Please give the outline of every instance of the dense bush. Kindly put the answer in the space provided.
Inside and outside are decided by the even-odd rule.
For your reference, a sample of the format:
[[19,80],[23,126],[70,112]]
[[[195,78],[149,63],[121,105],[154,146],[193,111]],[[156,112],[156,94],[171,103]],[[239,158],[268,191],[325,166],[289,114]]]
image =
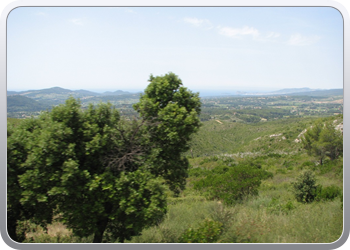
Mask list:
[[191,178],[192,177],[206,176],[210,171],[199,167],[198,167],[196,168],[192,168],[188,170],[188,174]]
[[261,180],[267,178],[272,177],[272,173],[254,167],[242,165],[239,165],[234,167],[226,167],[220,166],[213,169],[209,175],[202,179],[194,183],[194,188],[198,190],[203,190],[208,198],[213,199],[218,199],[222,200],[227,204],[231,204],[237,201],[237,200],[241,200],[245,197],[251,195],[258,195],[258,188],[261,184]]
[[323,187],[320,185],[317,190],[317,194],[315,200],[319,201],[324,200],[322,201],[333,200],[337,197],[341,195],[341,190],[338,186],[332,185],[327,187]]
[[315,198],[319,187],[316,184],[316,180],[315,176],[312,171],[305,171],[298,176],[297,181],[292,183],[294,194],[298,202],[308,203],[314,201]]
[[185,231],[180,238],[180,242],[185,243],[216,243],[223,230],[223,226],[222,223],[215,221],[206,219],[197,229],[190,228]]

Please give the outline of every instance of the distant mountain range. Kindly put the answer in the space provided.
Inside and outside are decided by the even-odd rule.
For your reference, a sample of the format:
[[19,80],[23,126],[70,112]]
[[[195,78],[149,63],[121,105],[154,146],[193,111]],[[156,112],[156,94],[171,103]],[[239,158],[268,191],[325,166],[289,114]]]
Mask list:
[[[44,96],[51,96],[47,99],[52,99],[52,95],[56,95],[57,98],[61,96],[67,99],[70,95],[76,98],[99,97],[105,96],[109,96],[132,95],[139,94],[142,92],[134,93],[120,90],[112,91],[108,91],[101,93],[94,92],[86,90],[72,90],[66,89],[59,87],[55,87],[51,88],[38,90],[16,91],[7,91],[7,96],[20,95],[32,98],[39,99],[45,99]],[[336,94],[343,95],[343,89],[321,89],[299,88],[286,88],[280,90],[269,92],[260,92],[252,93],[237,91],[236,94],[224,94],[227,95],[278,95],[284,94],[295,95],[321,95]]]
[[107,91],[103,93],[98,93],[86,90],[80,89],[82,90],[72,90],[66,89],[59,87],[52,87],[52,88],[37,90],[32,90],[22,91],[16,92],[18,91],[7,91],[7,95],[21,95],[29,97],[42,94],[52,94],[63,95],[82,96],[84,97],[89,96],[99,96],[116,95],[131,94],[130,92],[119,90],[113,92],[109,91]]
[[316,96],[336,95],[343,95],[343,89],[320,89],[300,88],[285,88],[287,89],[283,89],[276,91],[268,92],[248,93],[244,92],[240,92],[239,95],[289,95],[297,95]]
[[276,91],[271,92],[271,93],[278,94],[287,94],[292,93],[309,92],[319,90],[319,89],[302,88],[287,88],[283,89]]
[[[22,91],[18,92],[14,91],[7,91],[7,113],[22,112],[37,112],[43,110],[49,110],[53,106],[64,103],[70,96],[80,99],[83,106],[86,106],[90,103],[110,102],[115,105],[130,105],[137,102],[139,99],[141,92],[137,93],[131,93],[126,91],[118,90],[113,92],[109,91],[102,93],[98,93],[86,90],[71,90],[58,87],[55,87],[46,89]],[[239,92],[235,95],[224,95],[224,96],[247,96],[289,95],[314,96],[343,95],[343,89],[333,89],[325,90],[305,88],[291,88],[289,89],[283,89],[276,91],[267,93],[251,93]],[[211,98],[208,96],[199,95],[203,98]],[[223,96],[223,95],[217,95],[213,94],[211,97],[219,96]]]
[[[58,87],[51,88],[38,90],[16,91],[7,91],[8,100],[12,100],[12,97],[17,96],[17,100],[19,100],[18,96],[24,97],[31,98],[36,101],[41,102],[46,105],[57,105],[65,102],[65,100],[71,96],[75,98],[79,98],[83,101],[96,102],[103,101],[101,102],[110,101],[114,101],[122,99],[139,99],[139,93],[132,93],[120,90],[112,92],[108,91],[103,93],[98,93],[86,90],[71,90]],[[25,102],[24,98],[22,102]]]

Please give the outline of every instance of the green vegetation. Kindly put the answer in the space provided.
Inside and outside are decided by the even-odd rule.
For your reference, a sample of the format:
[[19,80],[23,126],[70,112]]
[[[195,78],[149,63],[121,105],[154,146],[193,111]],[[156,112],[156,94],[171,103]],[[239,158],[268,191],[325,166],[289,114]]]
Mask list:
[[[14,128],[9,122],[8,133],[8,232],[15,241],[24,241],[22,235],[17,234],[18,224],[24,220],[30,220],[44,227],[52,222],[53,216],[59,216],[60,220],[78,237],[86,237],[93,235],[93,243],[99,243],[105,238],[115,241],[122,242],[141,232],[143,228],[154,224],[161,220],[166,211],[166,205],[164,181],[169,184],[171,189],[178,192],[184,188],[188,165],[187,159],[181,156],[191,135],[199,125],[200,102],[197,96],[183,87],[180,79],[172,73],[160,77],[152,78],[146,93],[135,106],[142,119],[130,121],[122,120],[117,110],[109,104],[90,105],[87,110],[82,110],[80,103],[73,98],[68,99],[65,104],[53,108],[51,112],[44,113],[36,119],[26,119]],[[166,102],[160,104],[158,100],[163,100],[163,96],[168,96]]]
[[200,113],[200,100],[197,93],[193,93],[182,86],[182,82],[175,74],[171,73],[164,76],[150,77],[150,83],[141,97],[139,102],[134,105],[135,110],[139,113],[146,125],[145,127],[150,136],[149,140],[156,145],[157,151],[153,158],[153,163],[150,169],[151,173],[162,176],[166,180],[172,191],[178,192],[185,187],[187,174],[187,170],[189,166],[188,159],[182,155],[189,149],[188,143],[193,133],[197,132],[200,125],[200,121],[198,117]]
[[317,194],[315,199],[320,201],[321,200],[326,201],[330,200],[334,200],[336,197],[340,197],[341,195],[341,190],[338,186],[332,185],[331,186],[325,187],[319,186],[318,191],[317,189]]
[[322,121],[318,121],[310,128],[305,133],[302,138],[302,142],[305,148],[309,154],[314,155],[319,159],[321,166],[323,163],[323,159],[327,156],[332,160],[334,160],[341,156],[343,152],[343,140],[342,131],[336,129],[335,125],[330,121],[323,123]]
[[222,223],[210,220],[206,220],[198,227],[200,228],[194,229],[190,228],[186,230],[180,238],[180,242],[187,243],[213,243],[217,242],[218,239],[222,232]]
[[219,166],[207,172],[204,178],[194,183],[194,188],[203,192],[205,196],[211,199],[215,199],[222,200],[226,204],[232,204],[239,200],[241,200],[248,196],[254,196],[258,195],[258,189],[261,183],[261,180],[272,177],[272,174],[266,171],[250,166],[239,165],[232,167]]
[[295,196],[297,200],[297,201],[307,203],[314,201],[317,195],[317,191],[320,187],[316,185],[316,181],[315,177],[311,171],[307,171],[298,176],[298,178],[296,182],[292,183],[293,185]]
[[[123,116],[106,104],[86,107],[71,99],[75,106],[68,109],[65,105],[53,108],[52,112],[36,119],[8,119],[8,183],[11,187],[8,197],[8,225],[10,236],[15,226],[18,242],[94,242],[98,218],[108,217],[108,224],[102,236],[102,242],[153,243],[198,243],[202,242],[233,243],[332,243],[341,236],[343,228],[343,161],[342,114],[334,115],[334,108],[343,113],[339,96],[308,96],[232,97],[201,99],[201,109],[198,96],[183,88],[179,79],[173,73],[160,77],[150,77],[150,84],[133,111]],[[80,119],[71,119],[69,110],[75,110]],[[131,110],[132,104],[125,104],[121,111]],[[198,130],[200,110],[203,123]],[[73,134],[82,136],[82,141],[73,138]],[[106,205],[109,201],[113,204],[112,212]],[[322,149],[322,163],[319,155],[316,149]],[[47,195],[47,187],[51,187],[52,195]],[[27,187],[36,192],[22,192]],[[130,152],[135,152],[133,157],[127,158]],[[84,199],[74,196],[84,194]],[[188,98],[192,101],[180,102]],[[77,201],[81,206],[76,208]]]
[[130,131],[125,132],[117,111],[106,104],[102,104],[95,108],[91,106],[87,112],[81,112],[79,103],[73,99],[68,99],[65,105],[57,106],[49,113],[44,114],[37,119],[29,119],[20,124],[10,136],[8,142],[8,218],[14,224],[8,225],[11,237],[20,241],[16,234],[16,222],[17,214],[24,214],[24,218],[37,222],[44,226],[52,221],[52,217],[58,213],[65,225],[73,230],[73,234],[82,238],[94,234],[93,242],[102,242],[104,231],[113,238],[123,241],[140,232],[143,227],[154,224],[166,211],[164,192],[161,181],[144,169],[142,162],[146,161],[145,156],[137,161],[132,157],[124,161],[122,167],[126,167],[125,172],[118,169],[119,165],[114,166],[109,156],[120,149],[131,152],[134,150],[125,142],[133,142],[131,135],[139,140],[143,139],[134,126]]

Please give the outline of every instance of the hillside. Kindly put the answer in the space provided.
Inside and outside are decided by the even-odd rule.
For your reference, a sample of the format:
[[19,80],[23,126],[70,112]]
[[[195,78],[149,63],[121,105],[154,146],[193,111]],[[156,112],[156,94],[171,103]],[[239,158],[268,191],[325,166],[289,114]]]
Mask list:
[[20,95],[12,95],[7,97],[7,112],[10,113],[18,112],[23,113],[38,112],[49,109],[52,107],[47,102],[41,101],[37,101],[28,97]]
[[[343,157],[335,160],[326,159],[321,166],[313,155],[308,155],[306,151],[296,139],[318,119],[322,119],[323,122],[330,121],[335,125],[342,123],[342,115],[322,117],[299,117],[274,119],[270,121],[254,123],[237,122],[215,119],[205,121],[191,142],[190,149],[186,155],[191,165],[188,174],[186,188],[176,198],[169,190],[168,197],[168,212],[164,220],[160,221],[157,225],[144,229],[141,234],[130,239],[127,243],[183,243],[185,234],[194,239],[203,231],[210,229],[214,236],[210,242],[225,243],[328,243],[336,241],[342,233],[343,225],[343,202],[342,198],[343,176]],[[255,193],[233,203],[226,203],[224,198],[236,195],[237,191],[231,191],[238,186],[229,186],[231,181],[219,181],[231,172],[242,168],[248,171],[259,171],[266,174],[266,178],[256,181],[254,185],[247,178],[248,189],[255,188]],[[84,242],[88,243],[92,241],[91,237],[81,239],[76,237],[59,222],[55,222],[48,226],[50,234],[46,234],[38,225],[27,222],[32,230],[28,235],[32,238],[30,242]],[[303,203],[296,200],[293,190],[293,182],[297,181],[301,173],[312,170],[317,185],[326,191],[311,203]],[[210,188],[214,185],[219,185],[220,192],[214,197]],[[8,124],[17,125],[21,119],[8,119]],[[215,182],[209,182],[209,186],[205,186],[206,180],[220,180]]]
[[[204,122],[198,133],[194,135],[191,144],[192,153],[187,152],[188,156],[198,157],[218,155],[219,154],[235,154],[245,152],[245,154],[258,155],[268,154],[272,152],[276,153],[292,153],[300,149],[300,143],[296,143],[296,139],[300,139],[300,134],[309,127],[318,119],[318,117],[302,118],[287,118],[263,122],[249,124],[240,122],[235,122],[224,120],[212,120]],[[336,126],[342,122],[341,115],[326,118],[336,120]]]
[[[193,139],[190,150],[187,155],[191,164],[187,181],[187,189],[181,193],[180,198],[169,198],[169,212],[167,218],[158,225],[143,231],[142,235],[133,238],[129,243],[156,242],[180,242],[187,228],[190,239],[196,240],[202,231],[210,229],[217,230],[216,237],[212,242],[225,243],[329,243],[337,240],[342,234],[343,222],[342,190],[343,182],[343,157],[333,161],[328,159],[321,166],[314,157],[307,154],[300,143],[295,141],[304,130],[309,128],[317,118],[287,118],[263,123],[253,124],[236,123],[218,120],[204,122],[198,133]],[[232,204],[225,204],[225,199],[233,196],[243,188],[236,190],[237,184],[230,186],[230,182],[235,183],[233,173],[228,180],[228,174],[243,167],[247,169],[258,169],[269,172],[270,177],[261,181],[258,192]],[[301,173],[309,170],[315,175],[316,185],[330,193],[313,202],[307,203],[298,202],[293,191],[293,182],[297,181]],[[342,122],[342,116],[332,116],[321,120],[338,124]],[[253,180],[248,178],[247,183]],[[218,193],[213,194],[216,189]]]

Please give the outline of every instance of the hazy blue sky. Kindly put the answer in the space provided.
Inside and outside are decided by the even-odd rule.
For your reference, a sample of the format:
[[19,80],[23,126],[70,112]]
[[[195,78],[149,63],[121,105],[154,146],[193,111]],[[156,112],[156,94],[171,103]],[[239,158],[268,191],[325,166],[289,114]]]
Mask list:
[[103,7],[23,7],[13,10],[9,15],[7,25],[8,90],[22,90],[48,88],[56,86],[71,89],[104,90],[142,90],[148,85],[149,74],[160,75],[172,71],[182,79],[185,86],[195,91],[206,90],[250,91],[305,87],[326,89],[343,87],[343,20],[341,14],[335,9],[327,7],[223,7],[169,7],[134,7],[109,8]]

